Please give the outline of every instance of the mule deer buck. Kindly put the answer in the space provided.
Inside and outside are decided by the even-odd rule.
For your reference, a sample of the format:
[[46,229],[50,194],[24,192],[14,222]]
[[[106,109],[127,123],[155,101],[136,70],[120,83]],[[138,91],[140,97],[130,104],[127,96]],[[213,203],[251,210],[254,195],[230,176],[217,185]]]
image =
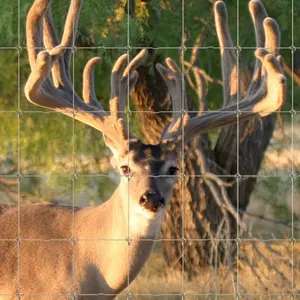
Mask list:
[[73,295],[80,299],[106,299],[113,298],[127,287],[137,275],[149,257],[155,239],[159,233],[162,220],[176,179],[180,177],[178,157],[185,142],[200,134],[225,125],[252,118],[266,116],[280,109],[284,102],[286,84],[277,50],[279,43],[279,30],[275,21],[267,17],[263,6],[259,0],[251,0],[249,7],[255,26],[257,44],[255,69],[251,85],[237,106],[236,100],[239,90],[235,49],[226,49],[233,46],[229,31],[225,4],[221,1],[215,2],[215,21],[221,49],[224,89],[224,97],[229,97],[228,105],[214,112],[209,112],[190,118],[186,112],[184,80],[180,70],[174,61],[167,57],[165,66],[158,64],[157,68],[166,84],[171,97],[173,110],[172,121],[163,134],[158,145],[147,145],[128,131],[125,118],[125,106],[127,97],[138,78],[137,68],[147,56],[147,51],[143,50],[128,64],[128,55],[122,55],[114,65],[111,76],[110,113],[105,112],[97,100],[94,90],[93,71],[95,65],[101,58],[93,58],[86,65],[83,75],[83,100],[73,89],[70,76],[70,60],[81,8],[81,0],[71,0],[61,43],[57,39],[50,8],[51,0],[36,0],[29,11],[26,26],[28,52],[31,72],[25,87],[25,95],[31,103],[66,115],[86,124],[103,133],[106,144],[111,150],[121,177],[119,185],[109,200],[96,208],[72,208],[42,204],[22,205],[15,207],[2,205],[0,219],[0,294],[12,299],[18,294],[27,299],[31,296],[47,296],[52,299],[66,299]]

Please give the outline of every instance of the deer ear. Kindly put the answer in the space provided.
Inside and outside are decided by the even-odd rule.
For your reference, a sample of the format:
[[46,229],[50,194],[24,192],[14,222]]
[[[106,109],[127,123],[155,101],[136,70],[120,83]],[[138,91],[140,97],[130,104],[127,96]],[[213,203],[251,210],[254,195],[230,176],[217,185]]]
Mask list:
[[116,169],[118,165],[117,162],[117,160],[115,156],[112,156],[110,160],[110,163],[113,168]]
[[[119,151],[118,153],[117,148],[114,143],[111,139],[104,135],[103,135],[105,143],[110,149],[111,150],[113,154],[113,158],[111,160],[111,164],[113,165],[114,168],[116,166],[116,162],[119,157]],[[112,160],[114,160],[114,162],[113,164]]]

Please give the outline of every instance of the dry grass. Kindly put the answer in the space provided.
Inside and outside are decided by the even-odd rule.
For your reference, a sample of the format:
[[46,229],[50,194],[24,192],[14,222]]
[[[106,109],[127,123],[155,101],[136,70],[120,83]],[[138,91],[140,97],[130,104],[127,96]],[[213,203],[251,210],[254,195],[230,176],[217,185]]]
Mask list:
[[[234,299],[237,292],[243,295],[242,299],[291,299],[290,293],[295,293],[300,291],[300,243],[295,243],[293,247],[291,241],[286,241],[266,242],[251,242],[243,241],[240,248],[239,257],[235,265],[237,277],[228,267],[218,267],[220,268],[209,267],[201,269],[197,277],[190,281],[182,277],[182,273],[166,266],[163,259],[161,251],[157,248],[154,252],[142,271],[130,287],[130,292],[137,295],[133,297],[136,299],[181,299],[180,295],[183,289],[187,297],[184,299],[216,299]],[[240,284],[238,287],[237,280]]]

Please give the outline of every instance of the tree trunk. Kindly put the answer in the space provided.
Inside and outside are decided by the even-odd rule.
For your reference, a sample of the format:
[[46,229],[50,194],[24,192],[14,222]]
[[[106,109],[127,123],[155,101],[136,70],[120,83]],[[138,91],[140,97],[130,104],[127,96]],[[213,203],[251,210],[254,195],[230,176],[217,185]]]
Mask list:
[[[217,237],[235,238],[237,233],[237,224],[236,219],[233,215],[225,213],[218,201],[222,196],[222,191],[217,180],[207,180],[203,177],[194,175],[200,175],[204,168],[211,173],[218,175],[228,175],[232,176],[228,181],[238,178],[237,173],[241,175],[257,175],[266,149],[270,141],[274,129],[275,117],[271,115],[262,119],[258,118],[252,121],[241,123],[239,127],[239,155],[237,160],[237,133],[236,126],[227,126],[221,131],[216,145],[213,150],[208,134],[201,135],[188,144],[185,149],[184,169],[185,177],[183,181],[176,184],[171,202],[167,210],[162,229],[162,239],[176,239],[176,241],[163,241],[163,251],[167,263],[174,267],[182,267],[182,263],[189,279],[199,272],[199,266],[211,264],[216,256],[220,260],[224,260],[227,246],[222,243],[215,244],[210,239]],[[172,109],[166,86],[160,76],[156,71],[151,75],[148,67],[139,67],[139,79],[131,96],[139,112],[146,111],[150,113],[139,113],[138,117],[141,125],[141,132],[146,143],[158,143],[162,131],[170,120],[168,113],[161,113],[161,111],[171,111]],[[225,190],[232,205],[236,208],[238,201],[240,211],[246,210],[255,185],[256,178],[243,178]],[[153,66],[162,59],[155,56],[152,60]],[[185,241],[189,239],[206,239],[203,241]],[[188,110],[195,110],[190,101]],[[237,184],[239,184],[239,198],[237,191]],[[227,222],[230,226],[221,228]]]

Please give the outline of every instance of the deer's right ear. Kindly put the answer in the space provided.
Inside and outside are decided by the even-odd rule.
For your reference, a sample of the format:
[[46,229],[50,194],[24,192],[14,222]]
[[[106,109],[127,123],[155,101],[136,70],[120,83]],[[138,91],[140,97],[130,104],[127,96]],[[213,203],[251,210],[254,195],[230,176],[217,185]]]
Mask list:
[[104,135],[103,136],[105,143],[110,149],[113,154],[113,156],[110,161],[111,164],[114,168],[117,167],[117,162],[120,155],[114,143],[111,139]]

